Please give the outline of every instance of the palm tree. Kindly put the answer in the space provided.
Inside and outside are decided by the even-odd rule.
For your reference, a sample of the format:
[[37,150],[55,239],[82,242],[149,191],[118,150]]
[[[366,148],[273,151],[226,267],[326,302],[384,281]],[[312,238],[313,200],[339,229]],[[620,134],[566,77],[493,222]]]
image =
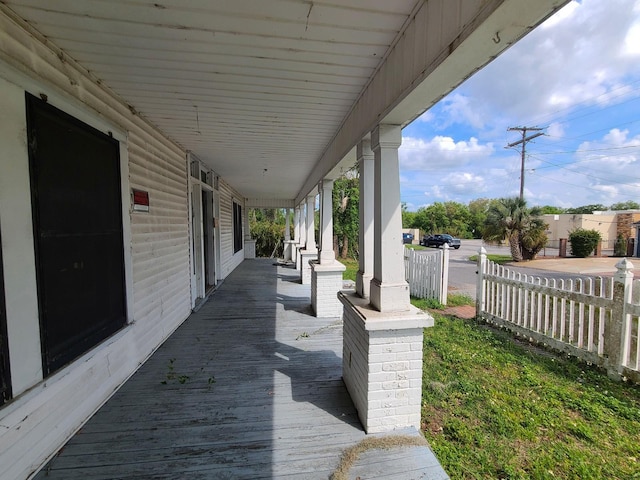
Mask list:
[[532,259],[539,252],[546,242],[545,225],[539,217],[539,208],[528,208],[525,200],[518,197],[500,199],[491,203],[488,209],[483,235],[483,239],[487,241],[501,241],[508,239],[513,260],[518,263],[524,259]]

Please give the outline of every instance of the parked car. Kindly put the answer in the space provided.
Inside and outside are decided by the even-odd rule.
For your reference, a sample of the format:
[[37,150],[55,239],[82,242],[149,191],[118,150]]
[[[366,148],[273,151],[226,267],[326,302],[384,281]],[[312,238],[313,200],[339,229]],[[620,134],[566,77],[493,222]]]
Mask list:
[[450,247],[455,249],[459,249],[461,245],[461,241],[459,239],[447,234],[437,234],[433,235],[424,236],[420,244],[424,246],[431,247],[440,247],[447,243]]
[[404,233],[403,232],[402,237],[403,244],[412,244],[414,237],[414,235],[410,233]]

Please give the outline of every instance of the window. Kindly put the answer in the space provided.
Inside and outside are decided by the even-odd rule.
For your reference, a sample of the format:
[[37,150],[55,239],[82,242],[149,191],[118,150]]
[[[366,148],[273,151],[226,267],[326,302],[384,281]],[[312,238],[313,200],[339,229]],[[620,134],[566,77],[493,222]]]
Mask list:
[[243,248],[242,229],[242,208],[239,204],[234,201],[233,204],[233,233],[234,253],[236,253]]
[[27,119],[37,283],[43,355],[43,367],[46,375],[52,373],[84,353],[121,328],[126,322],[126,310],[119,143],[114,139],[33,96],[27,94]]

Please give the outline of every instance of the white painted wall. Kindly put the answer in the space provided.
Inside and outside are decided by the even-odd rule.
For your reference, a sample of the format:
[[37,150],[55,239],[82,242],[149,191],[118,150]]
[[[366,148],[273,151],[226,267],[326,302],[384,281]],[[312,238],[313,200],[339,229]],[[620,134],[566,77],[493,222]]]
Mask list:
[[0,110],[4,116],[0,124],[0,196],[0,227],[2,231],[2,242],[8,337],[13,342],[9,351],[13,392],[15,397],[42,379],[42,368],[37,299],[33,235],[28,156],[26,134],[26,116],[24,90],[0,77]]
[[[184,152],[126,106],[89,78],[88,74],[72,64],[63,61],[52,51],[0,13],[0,186],[0,220],[11,373],[14,399],[0,409],[0,479],[28,478],[75,432],[188,316],[191,308],[189,249],[188,181]],[[47,95],[49,103],[100,130],[111,133],[121,144],[125,263],[128,321],[127,326],[70,364],[43,380],[31,211],[28,153],[26,142],[25,90],[37,96]],[[242,261],[243,251],[233,255],[230,206],[220,210],[226,248],[221,251],[222,279]],[[129,197],[132,187],[149,192],[150,212],[131,212]],[[221,204],[230,205],[232,195],[240,196],[221,181],[225,189],[220,194]]]
[[219,196],[220,222],[221,226],[220,231],[221,269],[221,277],[224,278],[230,274],[244,259],[244,250],[242,249],[235,253],[233,250],[233,222],[232,218],[233,204],[234,200],[242,206],[243,226],[245,225],[244,218],[247,214],[247,209],[242,198],[238,192],[233,189],[230,185],[221,179],[219,183]]

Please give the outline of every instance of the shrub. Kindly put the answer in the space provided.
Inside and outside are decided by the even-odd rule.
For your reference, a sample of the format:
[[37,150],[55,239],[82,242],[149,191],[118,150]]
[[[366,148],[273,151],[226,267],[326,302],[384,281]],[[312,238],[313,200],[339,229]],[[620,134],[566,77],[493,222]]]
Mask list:
[[619,257],[626,256],[627,254],[627,240],[624,235],[620,234],[617,237],[614,247],[614,256]]
[[571,244],[571,254],[576,257],[585,258],[592,254],[601,240],[601,236],[599,232],[595,230],[588,230],[579,228],[569,232],[569,240]]
[[251,237],[256,240],[256,257],[278,257],[283,255],[283,247],[284,225],[277,224],[270,221],[258,221],[251,224]]

